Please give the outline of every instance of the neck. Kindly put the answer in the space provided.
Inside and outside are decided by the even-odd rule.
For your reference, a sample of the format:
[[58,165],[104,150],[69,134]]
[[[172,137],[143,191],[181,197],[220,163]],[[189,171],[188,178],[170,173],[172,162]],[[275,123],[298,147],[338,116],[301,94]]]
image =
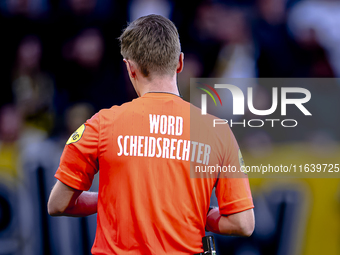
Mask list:
[[171,93],[179,96],[179,92],[177,86],[176,75],[172,76],[174,77],[158,76],[154,77],[153,76],[151,80],[146,79],[148,78],[144,78],[137,84],[138,88],[137,92],[139,96],[143,96],[144,94],[152,92],[156,92]]

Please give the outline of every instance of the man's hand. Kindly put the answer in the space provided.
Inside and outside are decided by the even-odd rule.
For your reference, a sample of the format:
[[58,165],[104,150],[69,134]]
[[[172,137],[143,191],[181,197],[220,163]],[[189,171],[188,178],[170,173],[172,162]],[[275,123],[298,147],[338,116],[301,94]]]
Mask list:
[[48,203],[48,213],[52,216],[69,216],[82,217],[97,213],[98,192],[85,192],[71,188],[58,180],[51,192]]
[[213,208],[215,209],[210,210],[207,216],[206,227],[207,230],[215,233],[225,235],[240,236],[249,237],[254,232],[255,222],[253,209],[248,210],[238,213],[233,214],[226,216],[221,216],[218,208]]

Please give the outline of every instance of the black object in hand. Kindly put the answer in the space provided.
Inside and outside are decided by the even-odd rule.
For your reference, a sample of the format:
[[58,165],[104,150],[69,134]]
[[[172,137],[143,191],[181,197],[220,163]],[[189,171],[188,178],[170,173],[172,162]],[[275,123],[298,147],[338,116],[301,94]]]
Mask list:
[[204,253],[202,254],[207,255],[216,255],[216,250],[214,241],[214,237],[211,235],[209,236],[204,236],[202,239]]

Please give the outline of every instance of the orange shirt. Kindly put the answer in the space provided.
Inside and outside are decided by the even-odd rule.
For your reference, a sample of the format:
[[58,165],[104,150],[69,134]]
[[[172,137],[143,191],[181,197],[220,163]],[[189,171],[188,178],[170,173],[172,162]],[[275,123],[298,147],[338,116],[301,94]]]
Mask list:
[[202,238],[205,234],[205,224],[212,191],[215,185],[221,214],[227,215],[253,208],[253,204],[248,180],[243,173],[231,176],[243,178],[220,178],[216,177],[227,177],[227,173],[197,174],[197,166],[222,166],[233,165],[239,168],[239,147],[228,125],[213,128],[212,123],[198,124],[194,121],[201,115],[199,110],[175,95],[167,93],[148,93],[124,105],[102,110],[91,118],[72,135],[66,145],[55,177],[67,185],[79,190],[88,190],[96,173],[100,171],[96,238],[92,250],[92,254],[192,254],[202,252]]

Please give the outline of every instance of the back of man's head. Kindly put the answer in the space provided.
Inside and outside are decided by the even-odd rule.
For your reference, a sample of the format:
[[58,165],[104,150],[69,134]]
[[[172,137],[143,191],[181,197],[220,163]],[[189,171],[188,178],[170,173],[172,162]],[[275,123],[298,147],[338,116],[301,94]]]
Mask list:
[[124,58],[133,60],[138,65],[139,69],[144,76],[148,77],[150,73],[158,75],[168,75],[172,76],[175,74],[181,49],[178,32],[174,24],[168,19],[162,16],[154,14],[142,17],[130,23],[119,38],[121,45],[121,53]]

